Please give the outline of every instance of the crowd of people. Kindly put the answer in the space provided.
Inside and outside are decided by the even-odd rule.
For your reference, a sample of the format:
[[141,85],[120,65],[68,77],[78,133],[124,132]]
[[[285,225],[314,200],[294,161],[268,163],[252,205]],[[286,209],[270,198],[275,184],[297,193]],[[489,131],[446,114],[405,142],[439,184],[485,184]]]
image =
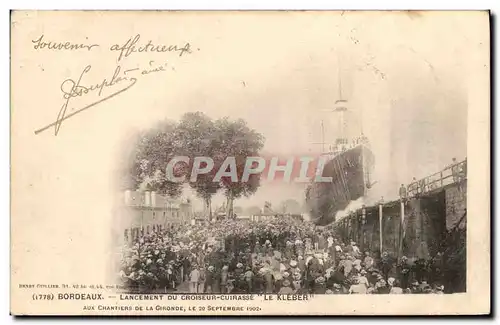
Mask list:
[[120,277],[128,289],[135,292],[168,292],[184,290],[193,293],[250,293],[309,294],[443,294],[445,290],[443,283],[443,256],[439,253],[428,259],[409,259],[404,256],[398,259],[385,252],[380,253],[361,250],[355,241],[344,243],[339,240],[332,229],[316,226],[311,223],[285,217],[277,217],[267,221],[224,220],[201,225],[184,225],[174,229],[158,229],[126,243],[123,248]]

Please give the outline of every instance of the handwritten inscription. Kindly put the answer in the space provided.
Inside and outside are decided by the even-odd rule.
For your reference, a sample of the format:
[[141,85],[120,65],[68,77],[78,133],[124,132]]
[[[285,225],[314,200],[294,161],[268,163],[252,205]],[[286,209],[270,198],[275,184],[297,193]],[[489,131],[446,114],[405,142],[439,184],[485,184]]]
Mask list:
[[97,47],[100,45],[96,44],[74,44],[70,42],[46,42],[43,40],[44,36],[45,35],[41,35],[38,39],[34,40],[32,40],[32,43],[34,43],[34,49],[37,50],[47,49],[50,50],[70,50],[68,51],[74,50],[87,49],[88,51],[92,50],[93,47]]
[[[64,121],[84,111],[124,92],[131,88],[135,84],[139,78],[150,74],[164,72],[168,70],[175,71],[174,67],[170,66],[166,63],[156,63],[151,59],[146,67],[141,67],[125,69],[118,65],[111,76],[94,83],[85,80],[89,78],[89,73],[92,69],[92,65],[87,65],[79,75],[77,79],[70,78],[63,81],[59,87],[63,95],[63,103],[54,122],[40,129],[35,131],[35,135],[53,127],[57,136],[61,126]],[[108,49],[112,52],[118,52],[117,62],[130,56],[135,53],[174,53],[181,57],[185,54],[192,54],[190,42],[183,45],[163,44],[154,44],[152,40],[145,42],[141,42],[141,35],[137,33],[134,37],[130,37],[123,45],[114,44]],[[62,42],[58,43],[44,40],[44,34],[37,39],[32,41],[35,50],[49,49],[50,50],[73,50],[86,49],[90,51],[93,47],[100,46],[99,44],[74,44],[70,42]],[[76,109],[73,107],[73,103],[76,98],[82,99],[87,97],[91,94],[99,99],[89,104],[82,108]]]
[[[122,69],[121,65],[116,67],[111,78],[104,78],[95,83],[90,83],[85,81],[85,77],[92,69],[92,65],[87,65],[80,74],[78,79],[66,79],[60,84],[60,89],[63,94],[63,104],[60,109],[54,122],[34,132],[38,134],[54,126],[55,135],[58,135],[61,126],[64,121],[84,111],[116,96],[130,89],[137,81],[138,76],[167,71],[168,63],[158,64],[151,60],[148,67],[142,68]],[[99,99],[79,109],[72,108],[68,110],[70,106],[75,98],[83,98],[91,94],[95,94]],[[109,93],[104,92],[108,89]]]
[[183,46],[173,45],[163,45],[153,44],[150,39],[145,45],[141,46],[136,46],[140,39],[140,34],[138,34],[134,37],[129,39],[125,44],[121,46],[117,44],[111,46],[110,51],[119,51],[118,61],[129,56],[133,53],[140,52],[138,53],[147,52],[177,52],[181,56],[186,53],[191,53],[191,47],[189,43],[184,44]]
[[[108,49],[112,52],[119,52],[118,61],[128,57],[134,53],[163,53],[167,52],[176,53],[181,57],[185,54],[191,54],[192,51],[190,43],[185,43],[184,45],[164,44],[154,44],[150,39],[144,44],[140,46],[141,35],[137,34],[136,36],[129,38],[123,45],[115,44]],[[44,35],[42,35],[37,39],[32,41],[34,50],[41,50],[45,49],[52,50],[66,50],[70,51],[84,49],[91,50],[95,47],[99,47],[99,44],[82,44],[84,43],[77,44],[66,41],[67,42],[60,42],[44,41]]]

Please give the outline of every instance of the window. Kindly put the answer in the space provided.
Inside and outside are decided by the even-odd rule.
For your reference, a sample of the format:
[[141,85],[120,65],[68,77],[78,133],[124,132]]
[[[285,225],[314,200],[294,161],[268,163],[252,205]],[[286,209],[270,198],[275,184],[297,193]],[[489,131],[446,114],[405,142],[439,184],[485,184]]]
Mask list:
[[128,241],[129,239],[128,229],[125,229],[124,232],[124,237],[125,241]]
[[155,217],[155,212],[153,212],[153,217]]
[[165,218],[166,214],[165,210],[163,213],[163,217]]
[[148,224],[146,232],[148,235],[150,232],[150,227]]

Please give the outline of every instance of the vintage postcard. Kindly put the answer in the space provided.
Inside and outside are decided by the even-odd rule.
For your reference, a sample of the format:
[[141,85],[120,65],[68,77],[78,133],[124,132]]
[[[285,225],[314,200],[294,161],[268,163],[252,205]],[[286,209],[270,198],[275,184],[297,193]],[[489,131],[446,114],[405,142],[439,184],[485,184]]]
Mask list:
[[448,315],[490,313],[490,20],[488,11],[206,11],[12,11],[11,20],[11,311],[12,315]]

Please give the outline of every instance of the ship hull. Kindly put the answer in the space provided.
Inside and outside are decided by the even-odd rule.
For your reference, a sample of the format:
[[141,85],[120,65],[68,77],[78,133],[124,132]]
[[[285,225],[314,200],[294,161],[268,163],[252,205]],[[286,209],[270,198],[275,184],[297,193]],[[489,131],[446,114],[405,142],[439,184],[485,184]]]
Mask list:
[[311,217],[311,221],[318,225],[326,225],[335,221],[335,216],[337,212],[345,209],[351,201],[364,197],[371,183],[370,177],[374,164],[374,156],[370,149],[364,145],[359,145],[333,157],[325,164],[322,175],[326,177],[332,177],[332,182],[318,183],[320,182],[312,182],[306,192],[306,201],[309,211]]

